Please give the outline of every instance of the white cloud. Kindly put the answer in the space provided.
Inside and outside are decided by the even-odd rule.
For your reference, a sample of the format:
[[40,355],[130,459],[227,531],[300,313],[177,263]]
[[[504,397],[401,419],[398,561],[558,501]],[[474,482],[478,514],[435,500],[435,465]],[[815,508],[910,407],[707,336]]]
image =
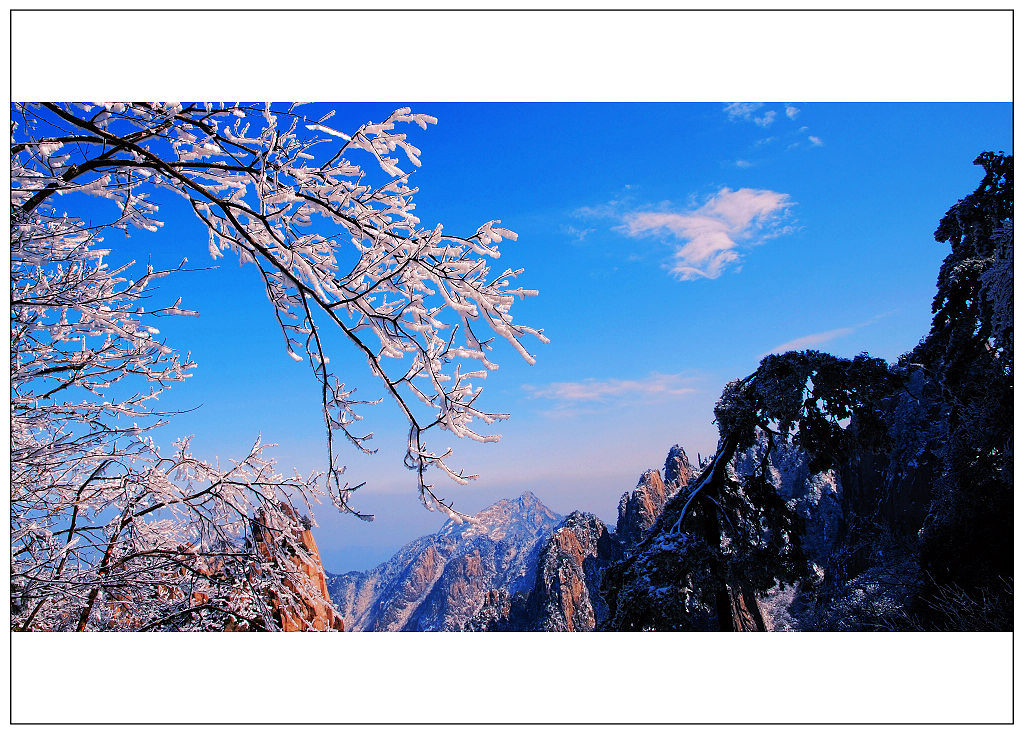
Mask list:
[[613,200],[606,203],[593,206],[585,206],[577,208],[572,212],[572,216],[579,218],[602,218],[617,217],[620,211],[622,201]]
[[652,373],[649,377],[641,379],[617,379],[599,380],[591,378],[576,382],[557,382],[544,386],[522,385],[530,398],[541,398],[556,401],[563,404],[586,402],[607,402],[620,398],[636,399],[640,398],[653,399],[684,395],[697,391],[692,385],[694,378],[683,374],[668,374]]
[[724,110],[731,120],[735,120],[740,119],[749,120],[755,111],[763,107],[765,103],[737,102],[728,103],[724,106]]
[[[786,147],[786,151],[804,147],[821,147],[825,143],[820,137],[809,134],[809,126],[793,122],[801,115],[801,109],[792,103],[784,103],[775,107],[781,107],[781,113],[776,109],[771,109],[763,102],[736,102],[723,105],[723,109],[729,120],[734,122],[741,121],[749,122],[764,128],[771,126],[776,119],[784,115],[786,119],[780,125],[781,129],[776,128],[784,140],[792,141]],[[752,147],[764,146],[777,140],[778,136],[773,135],[756,141]],[[796,125],[796,132],[792,131]]]
[[701,277],[713,279],[719,277],[727,265],[741,259],[738,250],[741,246],[752,246],[786,231],[781,221],[791,204],[788,194],[745,188],[734,191],[724,187],[699,208],[684,212],[660,211],[635,212],[625,215],[622,228],[630,237],[666,236],[679,242],[676,248],[671,272],[681,280],[693,280]]
[[741,102],[727,103],[723,108],[730,120],[736,121],[739,120],[750,121],[762,127],[767,127],[772,124],[777,114],[775,110],[767,110],[759,116],[756,113],[764,107],[764,103]]
[[601,218],[619,218],[623,210],[635,203],[636,197],[635,191],[640,187],[635,184],[624,184],[620,192],[606,202],[592,206],[579,207],[571,212],[571,216],[578,218],[590,219]]
[[735,165],[740,168],[748,168],[754,165],[750,160],[739,159],[735,161]]

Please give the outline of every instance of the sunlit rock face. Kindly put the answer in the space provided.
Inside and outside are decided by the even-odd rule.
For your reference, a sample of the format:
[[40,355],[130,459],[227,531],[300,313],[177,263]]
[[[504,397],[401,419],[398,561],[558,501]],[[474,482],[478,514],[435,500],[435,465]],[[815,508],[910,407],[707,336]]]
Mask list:
[[[313,534],[308,524],[303,523],[300,530],[293,533],[292,540],[306,551],[308,559],[295,554],[292,558],[297,573],[302,574],[300,578],[286,580],[285,585],[290,593],[290,599],[272,593],[270,600],[272,612],[282,631],[345,631],[343,619],[332,605],[327,585],[327,579]],[[272,557],[261,535],[257,535],[256,551],[265,558]],[[244,627],[231,623],[225,631],[244,631]],[[285,505],[284,511],[296,518],[295,509]]]
[[[271,550],[276,543],[290,548],[288,574],[282,581],[282,586],[268,590],[263,598],[278,629],[285,632],[308,631],[345,631],[344,621],[332,604],[327,585],[327,578],[308,518],[300,518],[297,511],[290,505],[284,504],[281,509],[296,523],[281,533],[268,533],[266,517],[259,511],[251,521],[256,555],[264,561],[275,562],[276,554]],[[232,632],[265,631],[269,626],[240,612],[247,606],[246,594],[230,595],[227,601],[229,611],[223,631]],[[200,591],[192,591],[190,600],[193,607],[199,608],[210,601],[209,595]],[[203,571],[210,576],[224,575],[223,564],[207,564]],[[164,593],[172,594],[177,591],[173,586],[163,588]]]
[[345,631],[343,619],[331,604],[326,575],[312,532],[306,527],[297,539],[308,551],[311,557],[310,561],[298,561],[298,570],[305,575],[319,593],[318,597],[303,593],[297,584],[293,590],[298,594],[300,602],[293,605],[277,605],[275,612],[279,615],[283,631]]
[[664,483],[673,489],[673,494],[680,488],[687,486],[696,473],[695,467],[691,465],[690,461],[682,446],[677,444],[670,449],[666,459],[664,470]]
[[669,499],[689,483],[695,472],[681,446],[675,445],[670,451],[666,459],[664,471],[664,481],[657,470],[648,470],[642,474],[635,489],[622,495],[618,507],[618,518],[616,526],[616,537],[626,546],[632,546],[639,542],[644,532],[651,527]]
[[354,572],[328,576],[328,588],[349,629],[355,631],[455,631],[469,628],[469,621],[479,613],[489,596],[503,592],[510,596],[533,586],[540,546],[561,519],[532,494],[528,492],[513,500],[501,500],[464,522],[449,521],[435,534],[422,537],[406,545],[388,561],[366,572]]
[[591,631],[607,617],[607,607],[599,593],[600,574],[607,565],[621,555],[621,545],[600,519],[589,513],[574,511],[551,535],[541,552],[538,575],[534,590],[536,615],[530,627],[542,631]]

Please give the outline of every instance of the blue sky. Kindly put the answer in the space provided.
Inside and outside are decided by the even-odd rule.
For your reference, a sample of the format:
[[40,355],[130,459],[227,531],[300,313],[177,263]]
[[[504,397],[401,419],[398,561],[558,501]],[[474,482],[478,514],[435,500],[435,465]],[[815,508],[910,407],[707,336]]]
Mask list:
[[[469,233],[493,218],[520,234],[517,242],[503,242],[501,266],[525,268],[520,284],[541,294],[516,304],[517,321],[543,328],[551,344],[527,343],[538,362],[530,367],[509,348],[496,347],[500,369],[486,379],[484,408],[512,414],[497,445],[455,444],[456,464],[482,476],[467,488],[437,484],[466,513],[529,489],[557,512],[586,509],[612,523],[618,499],[647,467],[660,467],[670,446],[680,442],[694,459],[715,449],[712,408],[726,381],[751,373],[764,353],[812,347],[848,356],[864,351],[891,360],[913,347],[928,329],[935,279],[946,250],[931,239],[938,220],[952,203],[975,188],[981,171],[970,163],[981,150],[1011,150],[1010,104],[784,103],[762,104],[506,104],[408,103],[439,120],[425,132],[410,125],[408,136],[422,150],[417,211],[425,226],[440,222],[452,233]],[[165,319],[158,325],[170,345],[191,353],[199,366],[191,380],[168,391],[160,407],[192,410],[160,433],[160,444],[191,433],[196,454],[226,458],[246,452],[258,432],[274,444],[282,467],[308,471],[323,463],[324,449],[317,394],[307,366],[287,357],[255,272],[227,259],[212,269],[181,275],[161,287],[202,317]],[[349,480],[368,482],[354,504],[378,518],[368,524],[321,506],[316,535],[328,571],[362,569],[383,560],[410,539],[437,529],[446,518],[419,505],[414,476],[403,468],[404,429],[397,411],[386,403],[363,411],[379,452],[373,457],[350,456]],[[158,234],[138,233],[117,248],[162,266],[188,255],[193,267],[211,266],[204,231],[179,202],[167,201],[160,212],[167,223]],[[380,397],[362,359],[338,342],[331,362],[365,399]],[[347,131],[407,103],[341,104],[331,126]]]

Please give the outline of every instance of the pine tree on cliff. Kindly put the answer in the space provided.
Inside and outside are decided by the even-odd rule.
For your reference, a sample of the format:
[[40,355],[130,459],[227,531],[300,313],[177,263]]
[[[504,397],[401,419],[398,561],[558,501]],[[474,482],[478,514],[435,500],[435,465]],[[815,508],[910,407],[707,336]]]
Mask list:
[[[812,474],[833,467],[857,446],[884,441],[884,431],[864,429],[854,435],[842,426],[851,417],[863,426],[879,428],[872,406],[890,389],[894,379],[885,362],[862,355],[850,360],[812,351],[767,356],[754,373],[727,386],[715,409],[721,437],[717,451],[687,491],[680,492],[670,502],[634,555],[606,572],[604,586],[612,613],[610,626],[615,629],[717,629],[721,631],[762,631],[766,628],[755,597],[780,583],[791,584],[808,577],[809,567],[797,541],[802,522],[770,484],[769,454],[777,443],[790,442],[803,449],[810,458]],[[735,471],[735,460],[761,440],[766,444],[753,473],[743,477]],[[623,587],[657,589],[657,600],[620,594]],[[639,585],[629,583],[646,574],[649,580]]]
[[[927,628],[1012,628],[1012,348],[1012,157],[985,152],[974,161],[986,170],[978,190],[949,209],[935,236],[953,247],[940,272],[931,332],[914,351],[892,366],[863,354],[851,360],[812,351],[767,356],[754,373],[727,386],[714,411],[720,432],[719,448],[694,481],[670,501],[652,529],[630,557],[606,571],[602,588],[611,609],[607,629],[675,629],[764,630],[756,596],[779,584],[808,580],[808,569],[799,545],[800,521],[770,483],[769,453],[779,443],[791,443],[806,453],[811,474],[841,466],[855,456],[897,457],[892,412],[893,397],[905,393],[909,376],[922,368],[941,396],[938,405],[920,403],[918,432],[939,432],[941,447],[927,518],[921,531],[920,563],[925,582],[914,615]],[[747,477],[736,473],[737,457],[762,441],[761,460]]]
[[962,610],[951,608],[950,597],[962,597],[972,606],[1000,607],[999,615],[1012,625],[1013,509],[1013,157],[985,152],[973,162],[984,168],[984,177],[976,190],[949,209],[935,233],[936,240],[952,247],[940,270],[931,332],[907,359],[923,365],[941,386],[947,426],[931,508],[922,533],[921,564],[928,582],[920,612],[928,623],[944,627],[963,625]]

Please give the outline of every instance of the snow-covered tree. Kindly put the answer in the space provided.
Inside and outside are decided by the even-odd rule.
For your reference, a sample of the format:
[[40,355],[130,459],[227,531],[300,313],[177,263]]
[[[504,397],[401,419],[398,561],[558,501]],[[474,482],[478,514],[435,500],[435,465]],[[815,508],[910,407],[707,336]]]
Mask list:
[[[826,610],[818,619],[839,629],[890,628],[982,630],[1012,629],[1013,518],[1013,157],[985,152],[974,161],[986,171],[977,189],[948,210],[934,236],[952,247],[939,272],[931,331],[915,349],[892,365],[864,354],[849,360],[814,351],[769,355],[754,373],[727,385],[714,411],[720,434],[718,449],[684,490],[674,497],[631,556],[606,571],[601,588],[610,606],[609,629],[765,629],[757,599],[775,585],[801,583],[804,605]],[[800,548],[801,520],[779,494],[771,476],[772,449],[782,447],[799,453],[811,475],[834,469],[843,486],[842,521],[820,581],[810,576]],[[857,591],[854,576],[873,577],[882,591],[853,605],[844,595]]]
[[941,613],[946,599],[962,594],[987,604],[995,598],[1003,608],[1005,617],[1012,620],[1012,592],[1007,593],[1013,572],[1013,156],[986,151],[973,161],[985,172],[976,190],[950,207],[935,232],[936,240],[951,247],[940,269],[931,332],[906,359],[923,367],[942,390],[946,434],[939,454],[939,473],[927,522],[922,530],[922,565],[933,587],[928,593],[941,601],[929,605]]
[[[663,629],[741,631],[766,630],[756,597],[779,584],[793,584],[810,577],[810,568],[799,541],[803,521],[771,485],[771,455],[776,446],[793,445],[808,458],[810,475],[837,467],[851,452],[884,443],[885,433],[874,412],[880,398],[891,391],[894,380],[886,363],[863,354],[849,360],[813,350],[767,356],[754,373],[728,384],[714,409],[720,433],[718,449],[688,486],[669,501],[653,527],[630,558],[606,571],[603,587],[611,609],[610,628],[622,630]],[[743,456],[753,456],[752,471],[742,472],[739,468]],[[850,420],[857,422],[858,431],[848,430]]]
[[[342,478],[339,437],[368,453],[371,434],[356,430],[361,402],[333,371],[324,345],[328,331],[342,334],[410,423],[406,456],[424,505],[452,512],[426,478],[430,466],[462,484],[472,478],[450,466],[450,450],[429,449],[424,436],[432,427],[485,443],[499,438],[472,427],[508,417],[476,407],[495,334],[532,362],[522,338],[546,339],[540,331],[513,322],[511,303],[534,293],[512,284],[520,270],[490,271],[500,241],[516,237],[492,220],[466,238],[444,233],[440,225],[424,228],[413,213],[415,189],[395,152],[417,166],[419,152],[396,127],[407,122],[425,127],[435,119],[403,108],[348,135],[328,126],[331,113],[311,118],[296,105],[156,104],[40,104],[13,105],[11,221],[12,273],[11,371],[12,387],[12,625],[17,629],[218,628],[228,622],[251,628],[276,628],[267,599],[287,600],[302,584],[293,569],[309,559],[292,538],[302,520],[292,505],[308,506],[325,492],[339,508],[350,511],[351,485]],[[288,355],[308,364],[319,386],[326,439],[324,472],[281,477],[258,438],[249,455],[224,467],[192,457],[188,439],[179,440],[170,454],[160,453],[149,433],[169,417],[152,407],[161,390],[189,376],[193,363],[159,338],[156,317],[197,315],[181,304],[150,307],[155,282],[187,267],[140,270],[118,259],[111,235],[118,230],[156,230],[159,196],[173,194],[184,198],[205,226],[212,258],[231,253],[256,277],[270,300]],[[106,206],[68,214],[85,195],[107,200]]]

